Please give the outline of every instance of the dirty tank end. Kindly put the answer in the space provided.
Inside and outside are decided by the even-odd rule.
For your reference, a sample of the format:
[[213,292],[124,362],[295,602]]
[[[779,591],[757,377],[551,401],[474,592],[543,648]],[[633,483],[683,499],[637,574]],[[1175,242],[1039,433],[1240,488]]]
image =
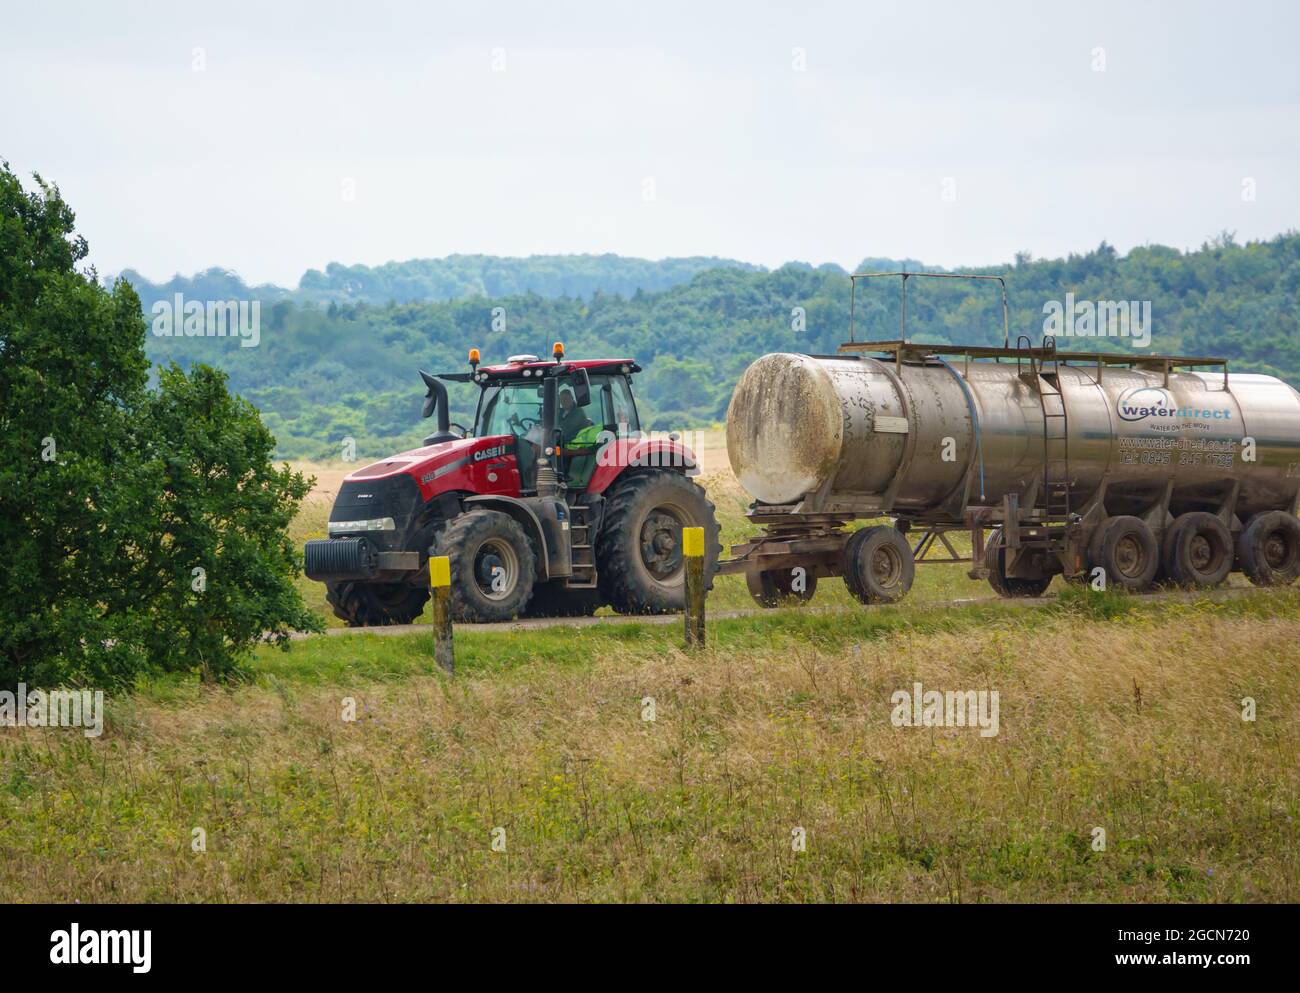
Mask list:
[[740,485],[763,504],[788,504],[817,489],[834,475],[840,458],[843,436],[843,417],[838,393],[824,366],[809,356],[790,353],[771,353],[756,360],[744,373],[736,386],[727,412],[726,433],[729,460]]

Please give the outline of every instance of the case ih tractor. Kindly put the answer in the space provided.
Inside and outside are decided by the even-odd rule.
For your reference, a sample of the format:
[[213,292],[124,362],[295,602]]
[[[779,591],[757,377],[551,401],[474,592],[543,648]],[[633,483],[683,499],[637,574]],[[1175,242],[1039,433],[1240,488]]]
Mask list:
[[[422,416],[437,415],[437,430],[418,448],[363,467],[345,478],[329,516],[328,538],[306,543],[305,574],[325,584],[334,613],[353,627],[409,623],[420,615],[429,596],[427,563],[430,555],[449,557],[454,616],[459,621],[494,622],[521,616],[590,615],[604,603],[620,613],[661,613],[679,610],[685,605],[681,536],[683,525],[705,528],[706,575],[711,582],[720,548],[713,506],[690,476],[699,474],[693,454],[675,439],[653,440],[641,435],[630,379],[641,368],[630,359],[565,361],[563,346],[556,342],[552,361],[539,361],[535,355],[514,355],[503,365],[479,367],[479,351],[470,350],[470,372],[422,376],[428,388]],[[445,382],[475,384],[480,389],[474,425],[469,429],[451,423]]]

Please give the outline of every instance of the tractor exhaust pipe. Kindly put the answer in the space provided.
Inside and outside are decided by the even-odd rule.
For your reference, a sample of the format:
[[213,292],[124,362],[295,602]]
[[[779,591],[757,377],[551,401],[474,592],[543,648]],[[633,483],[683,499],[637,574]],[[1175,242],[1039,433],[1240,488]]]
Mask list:
[[560,433],[557,427],[556,414],[558,403],[557,383],[554,378],[548,377],[543,382],[542,411],[542,436],[543,446],[537,462],[536,473],[536,483],[538,497],[555,497],[560,491],[559,478],[554,467],[554,454],[559,444]]
[[438,415],[437,422],[437,433],[441,435],[448,434],[450,425],[449,418],[449,404],[447,391],[445,387],[437,378],[420,370],[420,375],[428,388],[422,412],[422,417],[427,418],[436,410]]
[[436,409],[437,413],[437,430],[431,435],[425,438],[423,444],[430,445],[455,440],[457,436],[450,432],[449,398],[446,388],[438,379],[420,370],[420,374],[428,389],[425,398],[421,417],[428,418]]

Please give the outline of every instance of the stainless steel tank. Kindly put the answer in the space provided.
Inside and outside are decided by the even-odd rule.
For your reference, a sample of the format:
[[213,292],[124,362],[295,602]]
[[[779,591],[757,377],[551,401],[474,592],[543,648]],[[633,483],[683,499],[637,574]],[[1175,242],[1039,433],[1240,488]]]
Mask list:
[[[901,363],[857,356],[826,357],[774,352],[750,365],[735,388],[726,419],[730,462],[741,485],[761,503],[842,512],[883,510],[917,516],[966,495],[968,504],[994,505],[1007,493],[1026,494],[1045,475],[1044,408],[1055,409],[1027,363],[911,361]],[[1069,458],[1056,468],[1068,474],[1074,505],[1092,498],[1105,480],[1104,500],[1109,514],[1132,514],[1161,501],[1171,485],[1169,507],[1174,513],[1213,504],[1239,484],[1235,505],[1238,516],[1271,509],[1293,510],[1300,487],[1300,393],[1270,376],[1136,369],[1112,366],[1059,364],[1050,383],[1063,398]]]

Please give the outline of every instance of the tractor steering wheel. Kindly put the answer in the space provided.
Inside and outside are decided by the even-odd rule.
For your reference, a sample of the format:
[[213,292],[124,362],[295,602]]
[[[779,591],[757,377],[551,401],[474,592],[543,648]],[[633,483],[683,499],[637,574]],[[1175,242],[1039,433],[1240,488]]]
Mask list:
[[519,428],[521,433],[525,434],[539,423],[537,419],[526,416],[522,418],[512,413],[510,420],[511,423]]

